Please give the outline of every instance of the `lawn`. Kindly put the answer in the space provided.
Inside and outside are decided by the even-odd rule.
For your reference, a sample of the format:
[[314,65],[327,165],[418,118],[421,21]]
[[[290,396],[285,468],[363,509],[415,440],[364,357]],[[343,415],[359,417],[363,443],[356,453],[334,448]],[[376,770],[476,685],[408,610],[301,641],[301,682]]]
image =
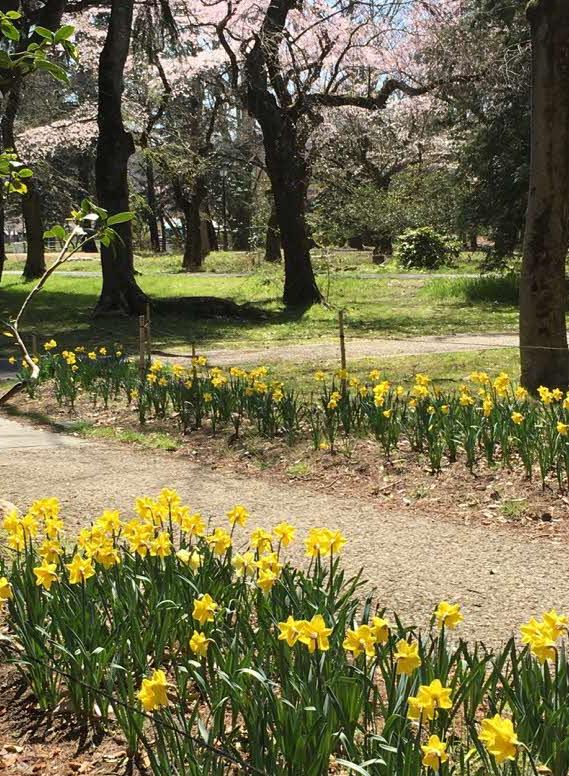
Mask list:
[[[492,349],[481,351],[466,351],[450,353],[416,355],[392,356],[381,358],[350,359],[348,346],[348,363],[350,374],[361,379],[366,378],[371,369],[380,369],[382,376],[394,384],[401,384],[407,387],[414,383],[414,376],[419,373],[427,373],[442,390],[456,388],[467,379],[470,373],[480,370],[486,371],[492,374],[503,370],[515,376],[519,373],[519,350],[515,348]],[[270,376],[289,385],[293,385],[305,395],[315,389],[314,373],[321,370],[333,374],[338,368],[338,362],[331,360],[318,360],[320,361],[284,362],[277,364],[270,364]]]
[[[262,346],[303,341],[333,340],[337,335],[337,315],[340,308],[346,309],[347,337],[396,338],[432,334],[515,331],[517,326],[516,285],[512,280],[481,278],[434,279],[352,278],[335,274],[319,280],[328,304],[315,306],[301,314],[285,310],[280,301],[282,277],[270,268],[246,277],[217,277],[194,275],[141,275],[138,281],[153,300],[153,344],[155,348],[186,351],[194,341],[197,348]],[[64,346],[71,347],[81,343],[118,341],[133,349],[137,339],[137,320],[124,318],[94,320],[92,313],[100,288],[100,278],[52,277],[27,316],[27,332],[36,331],[40,338],[54,338]],[[218,297],[246,306],[237,315],[205,319],[194,311],[189,300],[195,296]],[[0,318],[16,310],[32,285],[10,275],[0,288]],[[7,355],[8,341],[0,342],[0,355]]]
[[[360,273],[378,273],[403,272],[393,259],[381,265],[372,264],[372,251],[364,251],[329,249],[317,249],[312,251],[312,259],[315,271],[320,274],[331,272]],[[209,254],[204,261],[203,272],[234,273],[254,272],[267,267],[263,260],[262,251],[220,251]],[[182,273],[182,255],[178,253],[166,254],[152,254],[143,252],[135,254],[135,266],[137,271],[143,274],[165,274]],[[461,274],[466,273],[477,273],[483,253],[463,252],[457,262],[451,266],[441,268],[441,273]],[[66,271],[100,271],[100,262],[97,256],[92,254],[80,254],[78,258],[74,259],[66,265]],[[8,256],[5,267],[8,271],[21,271],[26,257],[22,254]],[[55,259],[56,254],[47,254],[48,265]]]

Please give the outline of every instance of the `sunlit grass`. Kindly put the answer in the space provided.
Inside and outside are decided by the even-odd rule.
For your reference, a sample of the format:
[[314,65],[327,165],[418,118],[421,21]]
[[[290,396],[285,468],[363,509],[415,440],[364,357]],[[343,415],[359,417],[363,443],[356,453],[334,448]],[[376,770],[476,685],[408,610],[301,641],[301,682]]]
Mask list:
[[[217,277],[194,275],[141,275],[139,283],[153,301],[152,335],[154,348],[189,350],[193,342],[199,350],[211,347],[248,347],[336,339],[338,332],[338,309],[345,309],[347,338],[401,338],[430,334],[513,331],[517,328],[517,308],[512,302],[465,298],[465,279],[446,280],[377,278],[359,279],[335,274],[319,282],[326,299],[326,305],[316,305],[304,312],[287,311],[281,303],[282,273],[268,271],[245,277]],[[92,315],[100,289],[100,278],[53,277],[35,301],[26,321],[27,333],[35,331],[41,340],[53,337],[64,346],[118,341],[133,349],[137,346],[138,326],[136,318],[95,319]],[[6,318],[18,308],[32,286],[11,275],[0,288],[0,318]],[[249,305],[232,317],[221,312],[218,317],[203,318],[192,307],[192,299],[199,296],[226,299],[241,305]],[[0,354],[8,354],[8,341],[0,342]],[[447,290],[443,295],[434,292],[443,281]]]

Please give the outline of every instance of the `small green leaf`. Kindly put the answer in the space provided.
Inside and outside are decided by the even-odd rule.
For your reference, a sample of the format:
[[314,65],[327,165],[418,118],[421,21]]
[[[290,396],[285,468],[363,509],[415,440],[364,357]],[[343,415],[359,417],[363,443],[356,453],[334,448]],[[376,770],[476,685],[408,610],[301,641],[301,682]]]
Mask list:
[[74,26],[70,25],[65,25],[58,30],[55,35],[54,40],[56,44],[62,41],[67,40],[72,36],[75,30]]
[[47,28],[40,26],[34,27],[34,33],[47,40],[53,43],[54,39],[54,33]]
[[59,225],[54,225],[52,228],[44,233],[44,238],[53,237],[62,241],[66,239],[66,232],[63,226]]
[[107,221],[107,226],[112,226],[123,223],[131,221],[134,217],[134,213],[127,211],[110,216]]

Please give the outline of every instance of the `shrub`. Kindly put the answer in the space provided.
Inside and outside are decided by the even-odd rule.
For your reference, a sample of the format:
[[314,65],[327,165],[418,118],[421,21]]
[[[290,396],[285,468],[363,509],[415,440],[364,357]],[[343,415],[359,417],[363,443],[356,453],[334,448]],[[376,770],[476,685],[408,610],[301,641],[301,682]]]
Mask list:
[[459,252],[458,246],[451,238],[440,234],[429,226],[405,231],[400,237],[396,247],[395,256],[399,265],[404,268],[412,268],[424,270],[433,270],[445,265],[449,265],[458,258]]

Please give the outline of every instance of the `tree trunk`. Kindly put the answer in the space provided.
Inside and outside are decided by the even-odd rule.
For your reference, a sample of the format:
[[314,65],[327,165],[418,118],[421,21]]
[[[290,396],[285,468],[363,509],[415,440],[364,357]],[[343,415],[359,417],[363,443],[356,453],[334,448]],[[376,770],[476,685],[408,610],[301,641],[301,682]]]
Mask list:
[[205,181],[201,176],[197,176],[194,182],[193,190],[189,196],[184,193],[182,182],[174,181],[174,193],[179,206],[183,213],[185,223],[184,250],[182,265],[183,270],[189,272],[198,271],[202,266],[203,260],[209,251],[209,240],[205,231],[205,226],[202,222],[201,209],[207,193]]
[[157,203],[155,183],[154,165],[151,158],[147,154],[146,159],[146,190],[148,210],[147,211],[147,221],[149,229],[151,249],[158,254],[161,250],[160,237],[159,235],[157,212]]
[[1,284],[5,263],[6,257],[5,234],[5,208],[4,203],[2,198],[0,198],[0,282]]
[[[134,0],[112,0],[108,31],[99,62],[98,89],[98,122],[99,132],[96,162],[96,184],[98,203],[111,214],[129,211],[128,162],[135,149],[132,136],[125,131],[122,115],[122,103],[124,67],[129,50],[133,15]],[[131,314],[140,314],[144,312],[148,299],[138,286],[134,278],[132,235],[131,223],[127,222],[115,227],[118,237],[107,247],[101,244],[101,256],[103,280],[101,295],[96,309],[97,314],[124,312]]]
[[267,226],[265,246],[265,261],[273,263],[279,262],[282,260],[281,251],[281,241],[279,232],[277,215],[275,206],[273,201]]
[[[45,270],[45,253],[43,237],[43,225],[40,194],[33,180],[27,180],[28,193],[22,197],[22,207],[26,231],[27,249],[27,258],[23,273],[25,278],[30,279],[40,277]],[[23,33],[18,43],[18,52],[24,52],[31,43],[36,43],[40,40],[34,31],[34,26],[44,27],[54,32],[60,27],[67,0],[47,0],[37,13],[32,27],[30,11],[24,3],[23,10]],[[7,97],[6,108],[1,120],[3,150],[12,149],[16,152],[16,142],[14,128],[19,107],[22,88],[21,80],[15,80]],[[14,6],[21,11],[20,4],[5,0],[1,9],[13,10]]]
[[[28,179],[26,183],[27,193],[22,196],[22,212],[24,220],[27,246],[26,261],[22,275],[27,279],[39,278],[45,271],[45,253],[43,237],[43,224],[41,212],[41,201],[39,193],[33,179]],[[15,121],[19,108],[22,84],[17,81],[12,88],[6,100],[6,107],[1,119],[2,143],[4,149],[16,150]]]
[[24,278],[29,280],[41,277],[46,271],[44,237],[43,239],[44,227],[41,209],[41,198],[37,189],[32,180],[28,179],[27,184],[27,193],[22,196],[22,209],[25,227],[27,246],[27,254],[23,274]]
[[182,266],[183,270],[189,272],[197,271],[201,268],[203,261],[202,232],[201,224],[200,205],[198,198],[193,194],[189,198],[185,198],[183,208],[185,223],[185,242]]
[[527,8],[532,37],[532,129],[530,183],[520,290],[520,340],[522,385],[534,392],[541,385],[566,389],[569,384],[569,359],[565,314],[567,299],[565,264],[569,243],[569,3],[565,0],[532,0]]
[[161,239],[162,252],[167,253],[167,236],[166,225],[165,220],[162,214],[159,219],[160,223]]
[[285,277],[283,301],[286,306],[304,308],[321,301],[322,297],[316,283],[310,258],[309,237],[305,216],[306,198],[309,176],[309,169],[298,140],[296,126],[289,116],[279,111],[277,123],[273,114],[270,121],[260,121],[263,132],[267,170],[271,184],[284,256],[284,271]]
[[211,219],[211,214],[206,221],[208,237],[208,242],[210,251],[219,251],[219,247],[218,238],[215,228]]

